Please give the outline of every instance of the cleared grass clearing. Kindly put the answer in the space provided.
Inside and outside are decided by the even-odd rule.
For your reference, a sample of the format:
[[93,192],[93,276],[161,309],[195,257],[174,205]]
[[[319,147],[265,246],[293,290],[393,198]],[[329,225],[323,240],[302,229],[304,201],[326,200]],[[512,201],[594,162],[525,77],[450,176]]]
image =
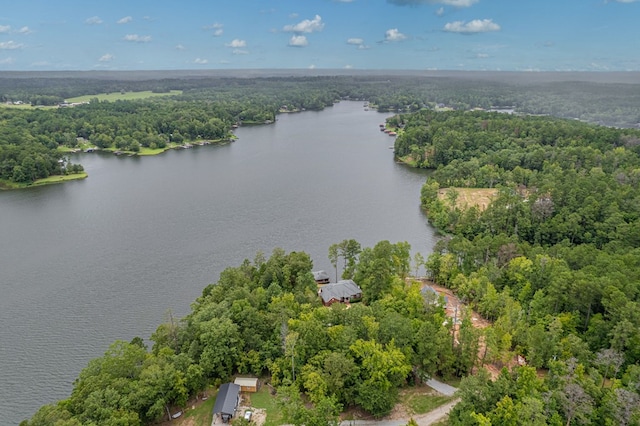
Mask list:
[[449,191],[457,191],[456,205],[459,209],[464,210],[474,206],[477,206],[481,210],[485,210],[498,193],[498,189],[494,188],[466,188],[453,187],[449,188],[441,188],[438,192],[438,198],[449,205],[450,200]]
[[403,402],[410,410],[411,414],[425,414],[453,400],[455,397],[440,395],[427,395],[419,393],[411,393],[402,396]]
[[43,106],[41,105],[37,106],[33,106],[30,104],[14,104],[0,103],[0,107],[2,108],[21,109],[25,110],[34,109],[50,109],[59,108],[56,106]]
[[159,97],[177,95],[183,94],[181,90],[173,90],[166,93],[155,93],[151,91],[129,92],[122,93],[116,92],[106,94],[87,95],[66,99],[67,102],[71,103],[88,102],[96,98],[100,101],[107,101],[111,102],[119,100],[129,100],[144,99],[154,97]]
[[277,405],[275,397],[270,394],[268,386],[262,386],[262,388],[256,393],[251,394],[250,398],[252,407],[258,408],[266,410],[267,414],[266,420],[263,426],[276,426],[284,424],[284,420],[281,408]]

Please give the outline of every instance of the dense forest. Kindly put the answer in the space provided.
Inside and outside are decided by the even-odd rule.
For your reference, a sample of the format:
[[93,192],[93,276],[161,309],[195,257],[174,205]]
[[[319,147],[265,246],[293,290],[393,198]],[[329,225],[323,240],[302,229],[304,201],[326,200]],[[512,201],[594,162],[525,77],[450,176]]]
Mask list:
[[[528,366],[506,371],[494,382],[485,373],[462,381],[462,403],[455,408],[450,420],[451,425],[494,424],[638,424],[640,335],[640,131],[613,129],[568,120],[481,112],[424,112],[394,117],[390,122],[404,128],[395,145],[397,155],[415,166],[435,169],[421,190],[422,204],[432,221],[445,235],[426,264],[436,282],[452,289],[494,325],[483,332],[487,348],[505,352],[505,361],[515,354],[523,355]],[[461,188],[496,188],[495,197],[486,208],[458,203]],[[543,378],[536,376],[536,368],[543,372]]]
[[[187,317],[162,323],[151,337],[151,349],[140,339],[115,343],[81,372],[68,399],[43,407],[23,425],[130,425],[154,423],[209,385],[222,383],[236,373],[268,376],[290,424],[333,424],[342,410],[356,406],[377,417],[387,415],[397,401],[399,388],[416,384],[429,376],[462,377],[458,403],[447,420],[450,425],[503,425],[640,424],[640,130],[593,125],[598,121],[625,128],[637,124],[638,85],[579,82],[518,83],[474,82],[451,78],[423,78],[349,77],[288,78],[187,80],[181,88],[170,78],[154,90],[183,89],[182,95],[153,100],[98,102],[67,109],[0,110],[0,179],[13,179],[17,166],[35,176],[28,162],[59,164],[61,146],[73,147],[80,137],[98,146],[132,149],[183,140],[226,137],[233,123],[272,121],[280,110],[323,109],[339,99],[362,99],[381,110],[403,112],[389,119],[387,125],[398,130],[394,152],[397,158],[412,166],[433,169],[419,196],[431,222],[443,233],[434,253],[421,263],[433,281],[454,291],[464,302],[492,323],[486,328],[473,327],[471,310],[461,309],[459,321],[449,322],[441,305],[421,292],[421,283],[407,277],[412,269],[409,245],[385,241],[363,249],[356,241],[344,241],[329,248],[331,263],[343,265],[342,277],[355,280],[364,290],[361,303],[322,307],[312,275],[313,266],[308,254],[275,249],[268,259],[261,254],[223,272],[217,282],[205,288]],[[459,193],[468,188],[492,188],[494,195],[489,205],[462,204]],[[5,100],[27,92],[60,97],[66,92],[36,90],[20,84]],[[493,107],[512,107],[518,112],[552,114],[556,117],[470,110]],[[505,368],[494,377],[482,368],[487,364]],[[450,107],[451,111],[435,111],[438,104]]]

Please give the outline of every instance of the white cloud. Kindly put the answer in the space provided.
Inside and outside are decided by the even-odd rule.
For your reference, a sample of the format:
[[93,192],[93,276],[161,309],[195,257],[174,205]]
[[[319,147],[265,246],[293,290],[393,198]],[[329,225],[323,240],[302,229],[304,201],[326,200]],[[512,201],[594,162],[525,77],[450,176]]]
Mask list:
[[438,16],[443,16],[445,12],[445,11],[444,7],[441,7],[434,13]]
[[353,66],[349,64],[348,64],[343,67],[346,69],[353,69]]
[[113,54],[112,54],[109,53],[105,54],[99,58],[99,62],[109,62],[116,58],[115,57]]
[[640,0],[615,0],[616,2],[621,3],[633,3],[639,1],[640,1]]
[[447,23],[444,27],[444,31],[451,32],[467,34],[481,33],[484,32],[498,31],[502,28],[490,19],[477,19],[467,22],[462,21],[458,21]]
[[20,34],[31,34],[33,32],[28,26],[24,26],[17,31]]
[[479,0],[443,0],[435,2],[451,6],[458,7],[469,7],[473,5],[474,4],[479,2]]
[[9,33],[11,29],[11,26],[7,25],[7,26],[0,25],[0,33]]
[[136,34],[127,34],[123,39],[126,41],[130,42],[134,42],[143,43],[149,42],[152,40],[151,36],[147,35],[143,36]]
[[362,50],[369,49],[369,46],[365,45],[364,43],[364,39],[360,38],[350,38],[347,40],[347,44],[354,45],[358,50]]
[[176,50],[180,50],[181,51],[186,50],[186,47],[184,45],[180,44],[176,45],[175,48]]
[[229,44],[228,42],[225,46],[232,48],[243,48],[247,45],[245,40],[237,39],[233,39]]
[[314,69],[316,68],[315,64],[312,64],[308,66],[308,69]]
[[487,58],[489,58],[489,55],[486,53],[478,53],[477,55],[476,53],[476,58],[482,59]]
[[306,19],[294,25],[287,25],[282,29],[287,32],[302,33],[311,33],[320,31],[324,28],[324,24],[320,15],[315,15],[314,19],[310,20]]
[[11,41],[4,42],[0,42],[0,50],[13,50],[20,49],[25,46],[24,45],[20,43],[16,43],[16,42],[11,40]]
[[392,29],[390,29],[385,32],[385,41],[393,42],[405,40],[407,37],[403,34],[396,28]]
[[223,26],[224,28],[224,25],[216,22],[216,23],[202,27],[206,30],[213,30],[213,34],[215,37],[219,37],[223,35],[224,31]]
[[469,7],[474,4],[479,2],[479,0],[386,0],[390,3],[402,6],[412,6],[424,4],[444,4],[444,5],[462,8],[463,7]]
[[103,23],[102,19],[97,16],[92,16],[94,17],[87,18],[85,21],[86,24],[91,25],[98,25]]
[[207,64],[209,60],[201,58],[196,58],[193,62],[193,63],[198,64]]
[[12,64],[16,61],[13,58],[9,57],[6,58],[1,60],[0,59],[0,64]]
[[234,49],[232,52],[233,54],[238,55],[243,55],[248,54],[250,53],[246,50],[238,49]]
[[124,24],[132,22],[133,18],[130,16],[125,16],[117,21],[117,24]]
[[308,45],[308,41],[306,37],[302,35],[293,35],[289,41],[289,46],[296,47],[304,47]]

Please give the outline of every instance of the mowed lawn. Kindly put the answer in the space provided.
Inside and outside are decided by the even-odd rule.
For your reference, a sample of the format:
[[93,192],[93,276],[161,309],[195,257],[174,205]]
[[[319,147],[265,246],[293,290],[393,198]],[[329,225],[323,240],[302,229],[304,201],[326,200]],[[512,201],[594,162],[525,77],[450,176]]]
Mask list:
[[151,91],[129,92],[122,93],[120,92],[107,93],[91,95],[87,95],[66,99],[67,103],[73,103],[88,102],[96,98],[101,101],[109,101],[111,102],[119,100],[132,100],[175,95],[183,94],[181,90],[174,90],[164,93],[156,93]]
[[256,393],[251,394],[250,397],[251,407],[264,409],[267,414],[264,426],[277,426],[285,423],[281,409],[277,404],[275,396],[270,394],[268,386],[262,386],[260,390]]

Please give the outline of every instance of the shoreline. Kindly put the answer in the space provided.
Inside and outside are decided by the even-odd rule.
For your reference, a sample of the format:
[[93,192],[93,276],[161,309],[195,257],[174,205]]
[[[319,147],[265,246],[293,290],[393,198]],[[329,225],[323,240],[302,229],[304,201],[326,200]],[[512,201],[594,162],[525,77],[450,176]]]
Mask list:
[[89,175],[85,172],[80,172],[82,173],[77,173],[65,175],[53,175],[46,178],[36,180],[32,182],[28,183],[21,183],[11,182],[4,180],[0,180],[0,190],[10,190],[23,189],[38,186],[42,186],[61,183],[69,181],[86,179]]
[[58,147],[58,151],[67,154],[81,154],[97,152],[102,152],[111,153],[117,156],[119,155],[134,156],[151,156],[161,154],[172,149],[188,149],[196,146],[213,145],[222,145],[233,142],[238,138],[234,135],[230,135],[229,137],[221,139],[212,139],[196,141],[191,141],[179,144],[177,143],[169,143],[163,148],[156,148],[154,149],[141,146],[140,151],[122,150],[114,147],[100,148],[86,144],[84,144],[79,148],[71,148],[63,146]]

